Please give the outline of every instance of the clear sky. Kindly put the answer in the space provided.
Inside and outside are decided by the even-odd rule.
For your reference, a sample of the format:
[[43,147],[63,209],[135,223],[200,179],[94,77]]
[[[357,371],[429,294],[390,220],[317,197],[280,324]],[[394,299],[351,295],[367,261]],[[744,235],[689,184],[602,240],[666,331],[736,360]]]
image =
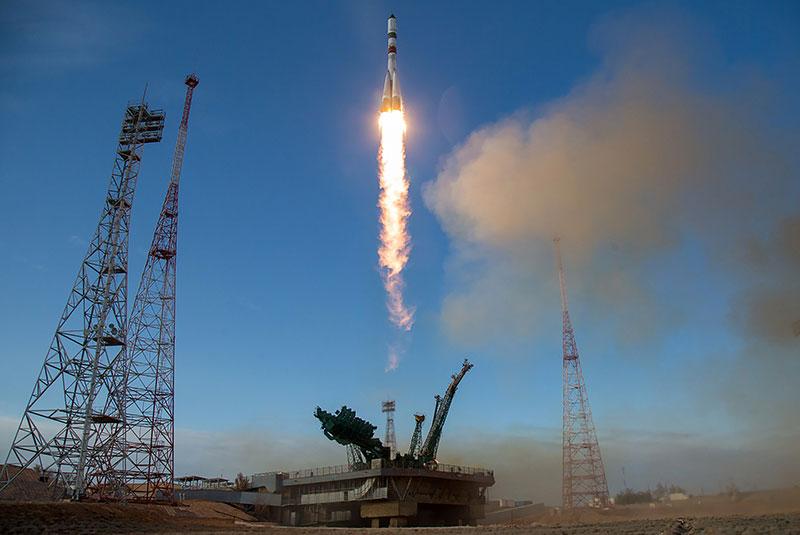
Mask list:
[[[558,290],[549,235],[563,234],[574,325],[612,493],[622,487],[621,467],[632,487],[667,481],[709,491],[734,480],[743,487],[786,485],[800,480],[796,441],[800,338],[783,336],[798,310],[798,157],[800,10],[795,2],[315,2],[11,2],[0,3],[0,446],[5,456],[97,218],[110,171],[123,106],[148,87],[148,101],[168,113],[164,142],[146,147],[134,209],[131,242],[131,294],[135,290],[167,181],[187,73],[198,73],[182,181],[179,249],[176,387],[177,471],[223,475],[344,462],[344,450],[324,438],[311,414],[316,405],[332,410],[346,403],[383,430],[380,401],[396,398],[398,442],[407,445],[416,411],[428,412],[466,355],[476,364],[456,396],[440,451],[443,460],[498,467],[498,493],[557,502],[560,488],[561,332]],[[412,253],[406,275],[407,299],[417,314],[397,371],[385,373],[386,352],[399,337],[388,321],[377,263],[377,109],[385,68],[386,16],[398,16],[398,65],[409,122],[407,161],[410,176]],[[774,332],[761,320],[775,310],[784,312]],[[656,147],[606,142],[651,140]],[[649,161],[666,170],[649,173]]]

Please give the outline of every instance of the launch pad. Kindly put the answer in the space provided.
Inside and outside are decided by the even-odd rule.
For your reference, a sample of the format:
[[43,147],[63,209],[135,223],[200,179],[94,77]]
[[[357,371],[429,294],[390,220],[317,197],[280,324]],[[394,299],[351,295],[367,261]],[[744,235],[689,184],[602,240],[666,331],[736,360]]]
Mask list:
[[[407,453],[398,453],[373,435],[377,427],[356,415],[355,411],[345,406],[333,413],[317,408],[314,414],[327,438],[347,448],[348,464],[288,472],[270,472],[250,476],[248,492],[208,489],[185,489],[178,492],[179,500],[195,499],[217,501],[253,507],[257,513],[274,522],[289,526],[313,526],[317,525],[363,527],[440,526],[476,525],[483,516],[487,489],[495,483],[493,470],[439,463],[436,458],[445,422],[459,384],[473,365],[465,359],[459,372],[453,375],[443,396],[436,395],[431,427],[423,441],[422,434],[424,415],[414,414],[416,424]],[[393,414],[396,405],[392,402],[390,407]]]
[[[440,464],[427,467],[406,467],[377,458],[368,468],[358,469],[345,465],[290,472],[278,472],[253,474],[251,482],[253,492],[240,494],[257,494],[269,520],[289,526],[327,525],[331,526],[374,527],[472,525],[484,516],[485,490],[495,482],[493,471],[488,469]],[[186,492],[193,497],[202,491]]]

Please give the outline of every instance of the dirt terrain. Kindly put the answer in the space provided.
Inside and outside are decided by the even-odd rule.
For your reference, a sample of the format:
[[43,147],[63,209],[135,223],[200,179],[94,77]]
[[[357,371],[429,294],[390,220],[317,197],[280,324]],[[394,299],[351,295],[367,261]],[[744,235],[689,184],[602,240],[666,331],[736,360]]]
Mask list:
[[58,502],[52,503],[0,502],[0,534],[20,534],[193,533],[249,533],[271,535],[354,535],[372,533],[398,534],[455,535],[511,534],[516,535],[658,534],[796,534],[800,535],[800,488],[745,493],[734,496],[708,496],[693,498],[682,503],[620,507],[604,511],[588,510],[577,516],[567,517],[550,508],[529,517],[515,518],[512,524],[482,526],[474,528],[413,528],[376,530],[339,528],[287,528],[261,522],[232,506],[212,502],[190,501],[177,507]]
[[115,504],[58,502],[52,503],[16,503],[0,502],[0,534],[14,534],[43,533],[53,534],[70,533],[101,534],[110,533],[168,533],[236,530],[245,526],[237,523],[250,523],[255,519],[230,505],[208,502],[193,502],[180,506],[119,505]]
[[202,507],[194,505],[182,510],[165,513],[164,508],[131,505],[126,507],[104,504],[64,504],[0,504],[0,533],[15,534],[57,534],[78,533],[95,534],[118,533],[191,533],[195,534],[246,533],[270,535],[355,535],[379,532],[387,534],[464,535],[500,534],[525,535],[658,534],[681,534],[685,533],[708,534],[800,534],[800,513],[695,517],[685,517],[683,522],[670,518],[626,520],[611,520],[588,523],[566,523],[482,526],[475,528],[412,528],[379,530],[336,528],[286,528],[253,521],[233,508],[217,504],[209,506],[213,511],[201,511]]
[[150,511],[130,511],[121,515],[116,506],[104,506],[80,507],[84,504],[69,504],[69,508],[57,507],[44,514],[26,506],[27,514],[19,514],[19,505],[16,513],[9,515],[6,507],[0,507],[0,532],[11,534],[68,534],[145,533],[149,534],[166,533],[218,534],[225,533],[237,534],[246,533],[270,535],[352,535],[379,533],[397,535],[423,534],[428,535],[473,535],[496,534],[527,535],[654,534],[676,535],[686,533],[723,535],[746,534],[800,534],[800,513],[790,514],[687,518],[682,522],[671,519],[648,519],[579,524],[481,526],[476,528],[405,528],[401,529],[289,528],[232,519],[175,516],[154,514]]

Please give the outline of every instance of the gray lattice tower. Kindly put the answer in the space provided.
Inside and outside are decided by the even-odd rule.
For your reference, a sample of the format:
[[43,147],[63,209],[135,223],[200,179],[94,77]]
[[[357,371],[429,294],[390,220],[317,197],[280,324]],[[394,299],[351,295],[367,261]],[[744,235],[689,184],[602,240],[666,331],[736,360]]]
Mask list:
[[125,430],[121,453],[125,459],[124,469],[125,499],[139,501],[172,501],[174,496],[174,386],[176,275],[179,185],[184,155],[193,91],[200,81],[195,75],[188,75],[185,81],[187,87],[182,117],[179,128],[169,183],[132,310],[125,373]]
[[587,506],[605,506],[608,502],[608,490],[604,468],[581,368],[578,350],[568,309],[565,273],[560,248],[560,239],[554,239],[562,304],[563,394],[562,467],[562,505],[564,510]]
[[143,102],[126,107],[119,136],[114,166],[98,224],[74,283],[0,475],[0,494],[22,471],[10,469],[9,462],[22,468],[39,467],[48,475],[54,494],[68,493],[75,499],[90,495],[96,496],[117,486],[116,474],[121,461],[116,444],[121,438],[123,407],[120,390],[122,362],[126,351],[128,246],[130,216],[138,176],[143,144],[161,141],[165,114],[160,110],[152,110]]
[[386,419],[387,417],[384,445],[390,448],[391,454],[391,458],[395,457],[397,450],[396,438],[394,422],[394,416],[396,404],[394,400],[389,400],[382,403],[382,412],[386,413]]

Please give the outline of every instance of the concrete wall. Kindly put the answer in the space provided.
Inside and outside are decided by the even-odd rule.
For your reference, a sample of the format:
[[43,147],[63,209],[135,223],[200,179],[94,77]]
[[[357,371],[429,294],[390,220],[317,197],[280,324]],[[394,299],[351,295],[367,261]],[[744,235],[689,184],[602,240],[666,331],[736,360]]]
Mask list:
[[178,491],[177,495],[179,500],[202,500],[234,504],[260,505],[281,506],[281,496],[278,494],[254,492],[247,492],[207,489],[199,489],[197,490],[186,490]]

